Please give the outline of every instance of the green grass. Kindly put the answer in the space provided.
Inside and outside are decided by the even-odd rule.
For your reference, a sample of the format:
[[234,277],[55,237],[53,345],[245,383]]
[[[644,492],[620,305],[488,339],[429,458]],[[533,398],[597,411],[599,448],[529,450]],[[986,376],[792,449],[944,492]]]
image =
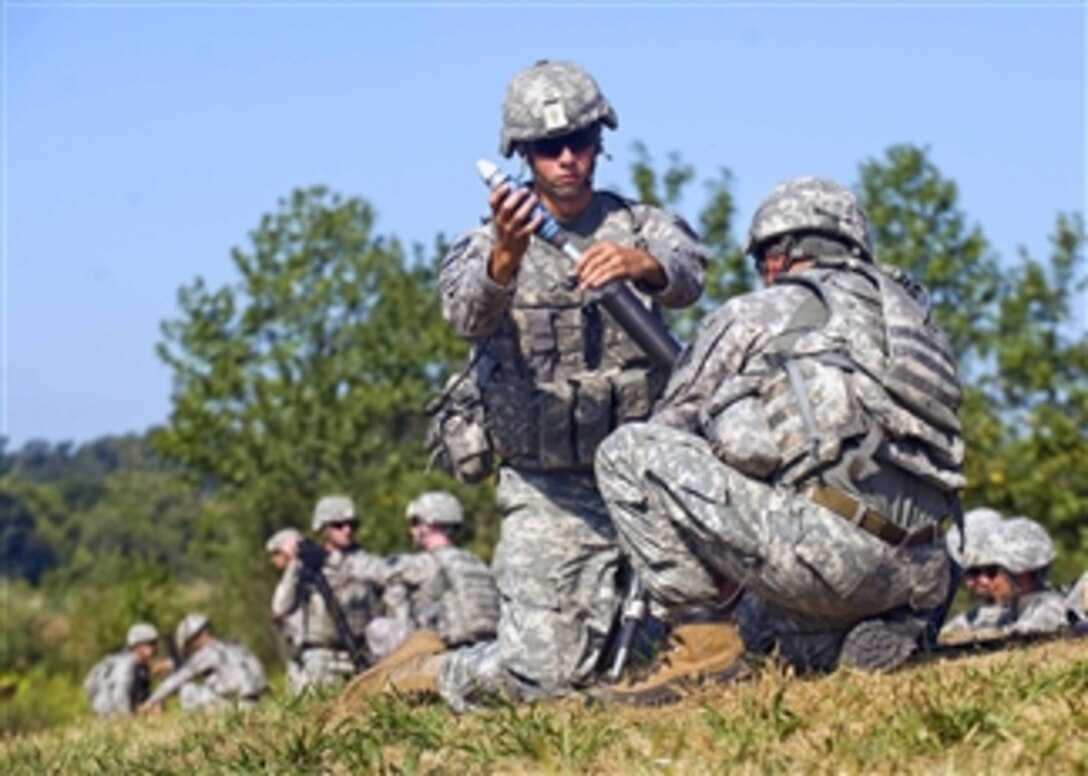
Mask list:
[[771,773],[1088,773],[1088,639],[1046,644],[919,667],[886,677],[841,671],[825,678],[801,681],[769,669],[747,684],[711,688],[675,706],[653,709],[587,707],[578,699],[522,706],[503,706],[459,717],[438,704],[413,706],[394,696],[372,700],[333,727],[329,722],[333,698],[292,700],[277,696],[251,711],[188,717],[174,711],[161,717],[100,722],[92,720],[0,741],[0,772],[7,774],[77,773],[340,774],[614,773],[618,774]]

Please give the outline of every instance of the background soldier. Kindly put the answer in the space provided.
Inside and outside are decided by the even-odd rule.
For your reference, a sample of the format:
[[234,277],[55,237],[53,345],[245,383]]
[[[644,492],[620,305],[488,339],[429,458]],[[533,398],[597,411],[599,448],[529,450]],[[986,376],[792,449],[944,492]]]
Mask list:
[[[304,675],[299,657],[303,635],[303,623],[302,608],[297,608],[288,614],[277,616],[275,610],[275,600],[273,600],[273,622],[283,649],[283,655],[289,688],[293,694],[300,694],[305,687]],[[296,549],[303,535],[295,528],[286,528],[276,532],[266,541],[266,550],[274,567],[285,574],[292,557],[287,552],[288,546]]]
[[[388,563],[362,550],[355,542],[354,533],[358,519],[353,501],[345,496],[326,496],[318,501],[313,514],[312,529],[324,540],[321,547],[289,538],[282,544],[282,551],[289,559],[282,578],[275,591],[272,606],[274,617],[284,618],[300,611],[302,632],[299,659],[302,670],[299,689],[330,683],[342,682],[356,672],[356,664],[350,650],[350,640],[367,651],[365,637],[367,625],[377,612]],[[335,616],[314,580],[313,574],[322,574],[334,598],[334,604],[341,610],[348,633],[342,633]],[[376,658],[372,653],[361,656],[366,662]]]
[[[960,392],[950,347],[918,299],[918,290],[873,263],[866,218],[850,191],[823,179],[799,178],[776,187],[755,213],[747,246],[768,288],[733,298],[701,322],[650,422],[623,426],[600,446],[596,474],[624,547],[654,600],[671,608],[719,599],[738,584],[748,590],[738,616],[749,649],[775,647],[798,670],[830,670],[841,660],[869,670],[895,667],[918,648],[932,610],[944,604],[950,567],[937,525],[956,510],[963,446],[957,415]],[[700,632],[680,643],[645,681],[622,686],[605,696],[623,702],[661,702],[677,699],[694,681],[734,677],[743,664],[713,653],[725,642]]]
[[158,634],[154,626],[147,623],[136,623],[129,628],[125,643],[126,649],[105,657],[91,669],[83,685],[94,714],[101,716],[132,713],[150,695],[150,679],[152,672],[152,660],[155,656]]
[[964,540],[961,551],[958,531],[949,531],[946,540],[950,555],[963,567],[965,584],[971,592],[986,603],[961,614],[944,625],[939,636],[942,642],[953,643],[1014,635],[1030,635],[1054,633],[1071,625],[1065,596],[1049,587],[1046,575],[1055,556],[1052,540],[1040,524],[1023,516],[1005,520],[993,510],[973,510],[965,516]]
[[354,699],[367,696],[395,686],[399,692],[407,692],[416,689],[404,681],[405,675],[418,672],[417,662],[433,659],[447,648],[454,648],[494,638],[499,614],[499,595],[490,570],[479,557],[454,545],[463,523],[463,508],[458,499],[446,491],[425,492],[409,504],[406,510],[412,543],[423,552],[394,557],[389,574],[391,588],[404,593],[401,605],[392,608],[392,615],[371,622],[368,633],[377,628],[398,635],[400,646],[385,659],[353,681],[342,697],[341,708],[348,708]]
[[[532,170],[532,188],[498,187],[490,194],[491,222],[458,239],[443,263],[440,279],[444,315],[460,335],[476,343],[476,372],[495,453],[502,459],[496,499],[504,522],[492,565],[503,604],[496,640],[451,653],[441,666],[440,692],[458,710],[477,697],[506,693],[514,699],[548,697],[589,681],[595,670],[618,604],[616,577],[620,561],[614,530],[592,477],[593,457],[599,442],[617,423],[646,416],[665,379],[591,294],[613,281],[631,280],[645,305],[687,306],[699,297],[707,254],[685,223],[665,212],[591,188],[603,128],[619,125],[616,113],[591,76],[575,63],[544,61],[516,74],[504,96],[500,150],[506,158],[517,152]],[[557,219],[569,238],[584,253],[577,266],[533,233],[538,221],[530,212],[538,201]]]
[[161,711],[163,701],[175,693],[179,694],[181,708],[186,711],[225,707],[232,705],[251,705],[267,690],[267,683],[262,665],[253,653],[238,644],[221,641],[213,636],[208,620],[203,614],[193,613],[183,618],[176,630],[176,642],[184,660],[183,664],[163,681],[151,696],[139,709],[144,712]]

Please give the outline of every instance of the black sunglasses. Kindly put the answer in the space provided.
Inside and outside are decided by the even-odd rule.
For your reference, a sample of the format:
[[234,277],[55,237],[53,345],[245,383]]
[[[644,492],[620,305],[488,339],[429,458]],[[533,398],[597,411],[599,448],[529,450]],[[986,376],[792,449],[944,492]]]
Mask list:
[[328,523],[328,527],[335,529],[341,529],[348,526],[355,528],[355,521],[337,521]]
[[550,159],[558,158],[565,148],[576,154],[581,152],[597,143],[599,139],[599,130],[595,125],[581,130],[563,135],[532,141],[529,145],[529,149],[534,155]]
[[985,565],[966,569],[964,573],[966,577],[978,577],[980,576],[990,578],[996,577],[1001,572],[1001,568],[996,565]]

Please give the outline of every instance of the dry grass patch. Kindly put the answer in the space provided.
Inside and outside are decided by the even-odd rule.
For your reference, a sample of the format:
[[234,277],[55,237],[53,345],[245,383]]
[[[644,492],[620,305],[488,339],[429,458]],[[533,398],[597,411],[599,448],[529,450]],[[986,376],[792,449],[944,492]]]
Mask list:
[[1088,640],[1056,642],[918,667],[892,675],[876,676],[844,671],[815,680],[799,680],[768,668],[748,683],[709,689],[677,705],[658,709],[587,707],[578,699],[519,707],[508,706],[458,718],[439,704],[415,707],[395,698],[378,699],[330,730],[326,724],[333,703],[328,699],[268,702],[252,712],[192,717],[172,714],[160,719],[85,725],[12,740],[0,744],[0,771],[7,773],[524,773],[677,774],[700,773],[869,773],[1088,772]]

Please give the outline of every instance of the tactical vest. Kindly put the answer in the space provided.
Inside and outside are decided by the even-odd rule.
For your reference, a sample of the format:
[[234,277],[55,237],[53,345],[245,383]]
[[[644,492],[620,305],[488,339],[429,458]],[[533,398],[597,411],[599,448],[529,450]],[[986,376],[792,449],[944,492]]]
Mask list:
[[449,647],[490,639],[494,636],[499,616],[499,595],[492,573],[480,558],[465,550],[453,547],[447,547],[431,552],[438,563],[437,572],[414,592],[412,600],[413,617],[419,627],[435,630]]
[[254,654],[248,650],[234,643],[218,641],[213,644],[216,651],[216,670],[208,681],[209,688],[221,698],[255,698],[265,691],[267,684],[263,667]]
[[115,695],[112,691],[112,684],[118,680],[116,675],[120,672],[122,662],[131,658],[126,653],[117,653],[105,657],[92,668],[84,682],[84,687],[90,706],[96,714],[103,715],[125,711],[114,707]]
[[797,321],[816,304],[821,324],[799,328],[792,323],[761,355],[750,360],[741,373],[723,382],[702,413],[703,427],[717,454],[728,464],[754,476],[798,485],[840,459],[846,445],[854,450],[850,472],[858,480],[875,459],[892,463],[944,491],[954,491],[966,484],[960,470],[964,448],[957,412],[961,398],[954,357],[945,335],[932,321],[925,305],[903,282],[885,270],[855,259],[822,257],[812,271],[780,277],[777,282],[801,285],[813,295],[793,318]]
[[[534,237],[521,261],[513,299],[496,332],[481,346],[476,373],[485,407],[486,423],[494,448],[508,463],[528,468],[547,470],[591,469],[598,443],[621,422],[646,418],[664,383],[666,375],[655,369],[635,343],[589,294],[579,291],[570,259],[546,242]],[[639,225],[631,206],[614,195],[597,193],[593,201],[594,210],[588,243],[607,240],[632,248],[637,244]],[[634,291],[649,309],[653,307],[649,297]]]

